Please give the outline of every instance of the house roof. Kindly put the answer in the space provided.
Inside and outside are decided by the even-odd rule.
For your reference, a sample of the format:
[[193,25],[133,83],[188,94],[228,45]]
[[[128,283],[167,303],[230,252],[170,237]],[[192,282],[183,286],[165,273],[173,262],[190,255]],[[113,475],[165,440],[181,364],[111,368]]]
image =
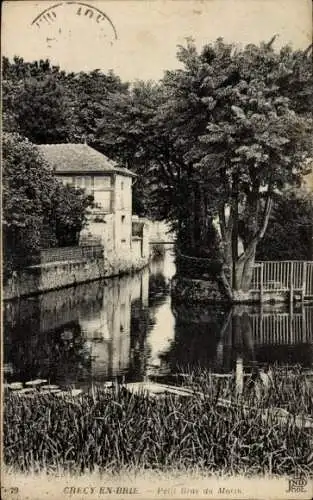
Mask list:
[[54,170],[58,174],[99,174],[103,173],[107,174],[116,173],[127,176],[135,177],[137,175],[125,168],[119,167],[116,163],[86,144],[77,143],[77,144],[66,143],[62,144],[54,144],[38,145],[37,147],[48,163]]

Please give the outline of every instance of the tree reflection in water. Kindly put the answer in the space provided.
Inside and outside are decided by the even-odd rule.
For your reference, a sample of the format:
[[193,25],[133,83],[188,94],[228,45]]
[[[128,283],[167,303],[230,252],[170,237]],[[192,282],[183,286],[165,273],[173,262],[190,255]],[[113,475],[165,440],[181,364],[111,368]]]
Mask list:
[[220,373],[229,373],[240,369],[240,364],[251,373],[258,373],[259,368],[267,370],[270,365],[276,363],[288,365],[300,364],[304,367],[312,367],[313,355],[312,343],[313,335],[313,307],[306,307],[296,312],[282,309],[267,308],[262,309],[251,306],[237,306],[227,310],[214,307],[183,304],[173,304],[172,309],[176,319],[175,338],[170,350],[162,357],[169,366],[171,372],[188,368],[199,368],[208,369]]
[[90,370],[90,353],[85,339],[82,333],[81,328],[78,322],[71,322],[58,328],[53,331],[41,332],[34,330],[34,325],[24,321],[21,327],[10,332],[8,326],[5,334],[11,335],[11,341],[7,345],[4,351],[4,359],[9,361],[13,368],[14,379],[22,381],[38,378],[43,378],[54,383],[63,382],[65,378],[68,384],[73,383],[77,380],[86,378]]

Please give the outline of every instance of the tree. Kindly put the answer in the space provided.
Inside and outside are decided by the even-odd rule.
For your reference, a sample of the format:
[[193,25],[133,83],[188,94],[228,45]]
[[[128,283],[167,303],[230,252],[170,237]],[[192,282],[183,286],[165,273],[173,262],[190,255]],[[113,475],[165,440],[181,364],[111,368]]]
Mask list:
[[[311,153],[311,122],[307,116],[308,108],[295,109],[290,99],[291,95],[285,97],[284,93],[288,85],[288,78],[294,82],[294,67],[300,58],[307,67],[308,53],[298,52],[297,57],[288,49],[284,48],[279,53],[273,52],[272,42],[258,46],[250,45],[241,51],[236,51],[233,47],[218,40],[214,46],[204,48],[200,58],[196,56],[194,45],[190,45],[182,54],[187,66],[187,73],[195,74],[194,61],[198,62],[197,72],[205,65],[209,64],[211,76],[211,88],[202,100],[210,102],[210,119],[205,132],[199,135],[199,141],[204,145],[198,166],[216,178],[217,184],[221,191],[215,201],[224,248],[225,260],[233,272],[232,284],[234,289],[246,292],[249,290],[257,245],[262,240],[268,224],[274,192],[286,186],[298,184],[305,170],[304,159]],[[244,223],[244,252],[238,256],[238,229],[239,219]],[[312,74],[308,70],[305,78],[299,75],[298,88],[306,89],[312,82]],[[194,158],[200,157],[197,147]],[[226,209],[230,215],[226,221]]]
[[95,141],[99,150],[118,162],[126,166],[137,174],[133,189],[133,205],[135,213],[152,218],[162,218],[166,211],[165,202],[160,205],[157,193],[166,187],[159,177],[154,175],[155,166],[161,164],[165,169],[166,162],[162,158],[163,149],[160,145],[159,135],[161,131],[162,123],[158,126],[155,122],[157,110],[164,97],[162,87],[152,82],[144,82],[138,81],[128,91],[110,93],[102,110],[103,114],[101,118],[97,120],[97,127],[95,135]]
[[312,260],[313,248],[312,249],[313,237],[313,194],[305,191],[300,190],[288,189],[275,197],[273,207],[266,234],[260,243],[257,250],[257,260]]
[[81,192],[68,187],[64,187],[55,177],[51,169],[47,166],[36,147],[29,141],[17,134],[5,133],[3,139],[3,164],[2,181],[4,257],[6,276],[10,275],[12,271],[28,264],[32,255],[36,254],[41,248],[67,243],[77,244],[77,234],[83,226],[85,222],[87,207],[91,205],[92,200]]
[[86,222],[86,216],[89,208],[93,206],[93,196],[85,194],[84,190],[75,188],[58,183],[54,195],[54,212],[53,212],[55,227],[55,236],[59,246],[74,246],[78,244],[80,233]]
[[[66,86],[70,95],[71,105],[71,109],[73,116],[70,137],[72,142],[79,142],[83,139],[101,152],[101,143],[98,142],[96,134],[98,127],[98,120],[105,116],[105,109],[111,96],[127,93],[128,84],[121,82],[120,78],[111,71],[107,74],[102,73],[98,69],[88,73],[84,72],[74,73],[67,75]],[[106,129],[110,130],[110,122],[106,121]]]
[[19,132],[30,140],[35,144],[56,143],[68,142],[71,124],[72,113],[68,96],[64,87],[58,80],[55,75],[49,75],[41,80],[31,78],[26,81],[16,93],[15,98],[15,116]]
[[6,132],[19,132],[30,140],[35,143],[58,142],[64,142],[68,140],[72,119],[71,107],[67,89],[65,85],[67,75],[57,66],[52,66],[48,60],[44,61],[25,62],[23,58],[15,57],[11,63],[8,58],[3,57],[2,63],[3,71],[3,108],[4,114],[3,127]]
[[[289,185],[298,185],[305,170],[305,159],[312,151],[311,136],[312,124],[309,116],[311,101],[312,76],[309,51],[292,51],[288,46],[277,52],[273,49],[274,38],[268,43],[247,46],[241,51],[219,39],[213,44],[205,46],[199,54],[192,40],[178,50],[178,59],[184,65],[182,69],[167,72],[154,94],[138,92],[138,84],[122,102],[115,103],[111,134],[122,149],[136,171],[142,167],[150,179],[150,186],[157,186],[150,199],[157,200],[159,216],[171,221],[178,232],[178,244],[183,252],[189,255],[221,257],[231,271],[230,284],[235,291],[248,292],[257,246],[264,236],[270,215],[274,193]],[[239,222],[244,228],[244,252],[238,256]],[[220,247],[217,230],[221,239]]]
[[26,62],[21,58],[15,57],[12,62],[4,56],[3,61],[3,105],[5,117],[4,127],[7,132],[18,131],[33,142],[38,144],[88,141],[92,146],[97,147],[95,134],[97,119],[104,116],[103,109],[109,94],[127,92],[128,84],[123,82],[112,72],[105,74],[97,70],[91,72],[69,73],[60,70],[59,66],[52,66],[49,60],[43,61]]

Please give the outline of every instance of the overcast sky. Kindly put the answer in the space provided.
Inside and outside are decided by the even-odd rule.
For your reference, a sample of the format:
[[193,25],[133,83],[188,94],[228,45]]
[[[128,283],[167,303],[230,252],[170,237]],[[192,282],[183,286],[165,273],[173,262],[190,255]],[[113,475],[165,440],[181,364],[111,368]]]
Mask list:
[[[3,6],[2,46],[3,54],[11,57],[18,55],[29,61],[46,57],[66,70],[83,71],[99,68],[104,71],[111,69],[124,80],[147,79],[161,79],[164,70],[177,67],[176,53],[177,45],[185,42],[186,37],[193,37],[199,46],[222,36],[225,40],[245,44],[251,42],[257,43],[262,40],[269,40],[275,33],[279,35],[277,46],[290,43],[297,48],[307,47],[312,42],[312,31],[311,0],[183,0],[139,0],[83,1],[99,9],[112,21],[117,34],[117,40],[109,20],[97,16],[100,12],[94,11],[85,15],[86,8],[78,2],[44,1],[6,1]],[[32,23],[43,11],[56,5],[50,12],[50,24],[42,18],[39,27]]]

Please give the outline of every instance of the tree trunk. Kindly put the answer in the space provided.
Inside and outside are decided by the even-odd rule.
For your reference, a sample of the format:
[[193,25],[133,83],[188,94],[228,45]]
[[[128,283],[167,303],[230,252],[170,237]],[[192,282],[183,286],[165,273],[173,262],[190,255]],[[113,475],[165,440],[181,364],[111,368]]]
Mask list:
[[265,207],[263,217],[262,226],[252,239],[245,250],[243,254],[240,256],[235,264],[235,269],[236,277],[235,281],[236,285],[234,288],[235,291],[241,291],[248,294],[250,288],[254,265],[255,261],[255,257],[257,245],[264,235],[268,224],[272,203],[272,200],[270,196],[268,196]]
[[255,260],[255,256],[257,243],[256,239],[240,257],[235,264],[235,274],[236,272],[235,286],[233,289],[237,291],[241,291],[246,293],[249,291],[252,277]]
[[238,287],[237,279],[236,264],[238,260],[238,220],[239,216],[238,209],[238,194],[237,191],[234,195],[233,204],[233,224],[231,237],[232,255],[232,285],[233,289],[237,289]]

